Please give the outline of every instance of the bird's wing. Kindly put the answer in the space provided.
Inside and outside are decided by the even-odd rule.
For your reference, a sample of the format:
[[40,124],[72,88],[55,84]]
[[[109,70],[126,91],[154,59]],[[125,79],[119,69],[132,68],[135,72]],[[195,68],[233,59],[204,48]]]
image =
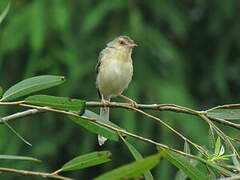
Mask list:
[[114,47],[110,46],[107,46],[106,48],[102,50],[99,54],[98,62],[95,68],[97,73],[98,73],[102,62],[104,59],[104,57],[105,55],[110,53],[112,49],[113,51]]
[[[107,54],[108,50],[109,52],[108,47],[107,47],[104,49],[99,53],[98,62],[96,65],[95,69],[97,73],[98,76],[98,72],[99,74],[101,64],[104,58],[103,58],[106,52]],[[101,94],[98,88],[97,83],[96,85],[98,94],[101,100]]]
[[96,65],[96,66],[95,68],[98,75],[99,71],[101,64],[103,58],[105,53],[108,51],[106,47],[105,49],[104,49],[99,53],[98,62]]

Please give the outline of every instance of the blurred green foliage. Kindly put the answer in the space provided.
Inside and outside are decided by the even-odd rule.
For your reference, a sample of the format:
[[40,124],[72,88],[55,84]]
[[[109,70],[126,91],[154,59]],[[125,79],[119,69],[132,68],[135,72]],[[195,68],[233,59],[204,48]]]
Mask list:
[[[12,1],[11,8],[7,17],[0,26],[0,85],[5,89],[23,79],[42,74],[63,75],[67,77],[67,82],[57,88],[42,92],[51,95],[66,96],[88,100],[97,100],[98,98],[95,87],[95,68],[100,50],[104,48],[105,44],[117,36],[125,34],[130,36],[140,46],[133,51],[134,69],[133,80],[125,94],[140,103],[173,103],[197,109],[204,109],[214,105],[239,101],[240,74],[240,42],[239,1],[214,0],[210,1],[202,0],[185,1],[171,0],[155,0],[151,1],[143,0],[107,0],[103,1],[89,0],[76,1],[52,0],[25,1]],[[32,143],[34,147],[29,147],[21,141],[4,126],[0,126],[0,154],[27,155],[43,160],[41,166],[28,162],[15,162],[1,161],[0,165],[18,168],[46,171],[53,171],[61,167],[63,163],[79,155],[97,150],[107,149],[113,153],[113,161],[104,165],[80,171],[65,173],[73,178],[90,179],[108,170],[133,160],[124,144],[109,141],[102,147],[98,147],[95,135],[88,132],[62,116],[51,113],[47,113],[11,122],[11,125],[22,135]],[[151,138],[175,148],[183,149],[183,142],[158,124],[135,113],[120,109],[111,109],[111,120],[123,128],[142,136]],[[207,126],[200,118],[169,112],[152,112],[196,142],[202,145],[207,145]],[[153,171],[153,176],[165,179],[174,179],[176,169],[165,161]],[[142,154],[146,156],[156,151],[152,145],[132,140]],[[0,107],[0,117],[24,109],[16,108],[8,109]],[[22,179],[20,175],[1,174],[2,179]],[[240,137],[234,130],[226,128],[227,132],[235,137]],[[24,177],[24,179],[35,179],[32,177]],[[122,99],[112,99],[118,101]]]

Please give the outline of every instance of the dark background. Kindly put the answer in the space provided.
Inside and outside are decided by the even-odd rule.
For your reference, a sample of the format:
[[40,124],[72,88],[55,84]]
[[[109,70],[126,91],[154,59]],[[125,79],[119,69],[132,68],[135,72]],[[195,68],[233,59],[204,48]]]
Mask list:
[[[95,86],[96,73],[95,68],[99,52],[104,48],[106,43],[120,35],[129,35],[139,46],[133,51],[134,73],[133,79],[128,89],[123,93],[139,103],[172,103],[192,108],[198,110],[203,110],[220,104],[233,103],[239,103],[240,73],[240,25],[239,21],[240,11],[240,1],[228,0],[181,0],[101,0],[70,0],[24,0],[20,1],[12,1],[10,12],[7,17],[0,26],[0,84],[5,90],[22,79],[44,74],[59,75],[65,75],[67,80],[64,84],[40,93],[58,96],[64,96],[94,101],[99,100]],[[102,173],[134,160],[124,144],[109,141],[101,148],[97,145],[96,136],[74,123],[66,117],[51,113],[46,113],[20,119],[10,123],[19,133],[32,143],[33,147],[26,145],[18,138],[4,125],[0,126],[0,154],[7,154],[31,156],[43,160],[43,163],[1,161],[0,166],[40,171],[51,172],[61,167],[65,162],[79,155],[98,150],[110,150],[113,154],[113,161],[103,165],[83,170],[65,173],[64,175],[79,179],[91,179]],[[111,109],[111,120],[115,123],[129,131],[181,150],[183,149],[183,141],[156,122],[133,112],[121,109]],[[150,112],[159,117],[163,120],[197,143],[207,148],[208,138],[208,126],[202,119],[187,115],[171,112]],[[174,179],[177,170],[166,161],[162,161],[152,172],[156,179]],[[129,139],[145,157],[157,151],[153,145]],[[1,179],[42,179],[38,177],[21,176],[13,174],[0,174]],[[0,107],[0,117],[25,109],[13,107]],[[239,138],[238,131],[220,126],[227,134],[235,138]],[[115,97],[112,101],[123,101]],[[96,108],[91,110],[98,112]]]

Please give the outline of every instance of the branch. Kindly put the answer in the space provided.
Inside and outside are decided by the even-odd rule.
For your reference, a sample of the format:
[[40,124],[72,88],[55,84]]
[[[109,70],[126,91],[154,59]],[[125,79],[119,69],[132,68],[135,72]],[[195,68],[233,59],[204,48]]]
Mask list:
[[[175,112],[191,114],[196,115],[198,115],[206,112],[204,111],[198,111],[185,107],[173,104],[137,104],[137,109],[157,110],[162,111],[171,111]],[[111,102],[108,104],[107,105],[103,103],[94,101],[89,101],[87,102],[86,103],[86,107],[101,107],[105,106],[117,108],[122,108],[131,109],[128,103],[121,103]]]
[[[179,113],[184,113],[194,115],[200,115],[205,114],[206,116],[208,112],[216,109],[223,108],[239,107],[240,105],[240,104],[233,104],[217,106],[213,108],[203,111],[199,111],[173,104],[138,104],[138,109],[154,110],[165,111],[171,111]],[[37,105],[34,109],[16,113],[12,115],[1,118],[0,119],[0,124],[2,124],[5,120],[5,122],[11,120],[16,119],[27,116],[46,111],[51,111],[49,108],[45,107],[41,107],[41,110]],[[92,101],[88,101],[90,102],[86,102],[86,107],[98,107],[109,106],[107,107],[117,108],[132,109],[131,106],[130,107],[128,103],[120,103],[112,102],[108,104],[107,105],[100,102]],[[233,123],[226,120],[207,116],[211,120],[224,125],[240,130],[240,124]],[[30,105],[24,104],[24,101],[19,101],[17,102],[0,102],[0,107],[1,105],[12,106],[17,105],[25,107],[27,107]],[[58,110],[51,110],[55,112],[61,112]],[[65,113],[66,111],[60,111]]]
[[[226,108],[239,107],[240,105],[240,104],[233,104],[217,106],[213,108],[207,110],[201,111],[194,110],[189,108],[173,104],[138,104],[138,109],[154,110],[165,111],[170,111],[179,113],[183,113],[193,115],[199,115],[197,116],[203,115],[207,115],[208,112],[214,110],[222,108]],[[108,104],[107,105],[100,102],[91,101],[87,102],[86,103],[86,107],[101,107],[105,106],[115,108],[120,108],[131,109],[131,105],[130,107],[128,103],[120,103],[112,102]],[[211,120],[224,125],[240,130],[240,124],[233,123],[222,119],[210,117],[206,116]]]
[[[33,111],[34,113],[34,114],[43,112],[48,111],[55,112],[75,117],[80,118],[87,120],[94,121],[95,123],[113,130],[118,133],[127,135],[152,144],[159,146],[165,149],[166,149],[180,153],[183,153],[180,151],[176,150],[164,145],[153,141],[149,139],[144,138],[140,136],[135,135],[130,133],[113,127],[98,121],[96,121],[96,119],[77,115],[77,114],[70,112],[54,109],[46,107],[42,107],[33,105],[23,104],[17,104],[23,107],[33,108],[35,109],[32,109],[17,113],[0,119],[0,123],[4,123],[5,120],[9,121],[10,120],[26,116],[32,115]],[[121,106],[122,108],[131,109],[135,111],[145,115],[148,117],[156,120],[162,124],[173,132],[179,136],[183,139],[191,144],[202,153],[203,153],[204,156],[205,154],[202,148],[198,145],[194,143],[190,140],[161,120],[160,119],[145,112],[130,106],[127,104],[116,104],[120,107]],[[104,105],[101,103],[99,103],[100,106],[100,104]],[[113,104],[115,103],[110,103]]]
[[22,112],[18,112],[14,114],[0,118],[0,124],[6,122],[10,120],[12,120],[27,116],[35,114],[42,112],[44,112],[36,109],[30,109]]
[[[122,132],[121,130],[114,128],[98,121],[96,121],[96,119],[83,116],[78,116],[80,115],[71,112],[44,107],[20,103],[19,106],[30,108],[34,108],[34,111],[30,110],[29,110],[22,112],[17,113],[0,119],[0,123],[3,123],[5,119],[6,120],[10,121],[8,120],[14,119],[25,116],[32,115],[32,112],[37,113],[48,111],[55,112],[66,115],[84,119],[87,120],[93,121],[97,124],[104,126],[113,130],[119,133],[119,132],[123,134],[130,135],[125,133],[127,132]],[[174,133],[192,145],[197,149],[204,155],[206,156],[202,147],[194,143],[190,140],[174,129],[166,123],[160,119],[141,110],[133,107],[128,104],[117,104],[118,107],[126,108],[127,109],[131,109],[146,116],[155,120],[159,122]],[[139,138],[137,139],[143,140],[139,135]],[[116,106],[116,103],[112,103],[110,104],[115,104]],[[147,142],[152,142],[152,140],[151,140]],[[156,141],[155,143],[151,143],[156,145]],[[105,105],[101,103],[100,103],[98,104]]]
[[136,112],[137,112],[157,121],[165,127],[181,138],[186,141],[197,149],[203,156],[207,156],[207,154],[206,154],[204,149],[200,146],[197,144],[193,142],[189,139],[176,130],[166,123],[159,118],[150,114],[146,113],[146,112],[131,106],[127,105],[122,105],[122,107],[128,108],[135,111]]
[[37,172],[33,171],[21,170],[9,168],[0,167],[0,171],[15,173],[21,174],[28,175],[40,176],[44,178],[51,178],[63,180],[74,180],[74,179],[61,176],[56,174],[48,173]]
[[229,108],[238,107],[239,109],[240,105],[240,104],[227,104],[225,105],[221,105],[211,108],[205,111],[207,111],[208,112],[213,110],[225,108]]
[[227,126],[232,127],[236,129],[240,130],[240,124],[233,123],[229,121],[222,119],[214,117],[210,117],[207,115],[206,115],[209,119],[216,122]]
[[[134,111],[144,115],[159,122],[160,123],[168,129],[184,140],[186,141],[197,149],[202,155],[207,156],[203,148],[197,144],[193,142],[189,139],[183,135],[166,123],[160,119],[141,110],[133,107],[128,104],[122,104],[110,103],[117,105],[117,106],[122,108],[134,110]],[[40,112],[48,111],[55,112],[63,114],[80,118],[87,120],[97,121],[96,120],[96,119],[77,115],[77,114],[71,112],[54,109],[46,107],[43,107],[32,105],[20,103],[19,106],[30,108],[34,108],[35,109],[34,113],[37,113],[36,109],[37,110]],[[4,119],[7,120],[15,119],[21,117],[29,115],[33,114],[32,113],[32,111],[25,111],[25,112],[13,114],[13,115],[5,117],[1,119],[0,118],[0,123],[5,121],[4,120]],[[194,112],[194,110],[193,110],[175,105],[171,105],[174,107],[184,109],[187,111],[192,112]],[[164,105],[155,105],[154,104],[155,108],[159,108],[163,106]],[[103,105],[105,105],[102,103],[97,103]],[[169,105],[170,104],[166,105],[169,106]],[[148,105],[147,105],[148,107],[150,106]]]
[[[32,109],[11,115],[0,119],[0,123],[4,123],[4,120],[9,120],[30,115],[34,113],[34,114],[47,111],[55,112],[88,120],[112,130],[119,134],[126,135],[146,142],[160,147],[180,154],[189,158],[195,159],[200,161],[204,161],[200,158],[192,155],[175,149],[160,143],[154,141],[128,132],[108,125],[96,120],[95,118],[90,118],[76,114],[71,112],[54,109],[46,107],[43,107],[26,104],[22,102],[16,102],[10,103],[0,102],[0,105],[18,105],[23,107],[32,108]],[[173,129],[167,124],[158,118],[147,113],[139,109],[149,109],[168,110],[177,112],[181,112],[201,116],[206,116],[207,111],[196,111],[189,108],[184,107],[172,104],[156,104],[148,105],[140,104],[138,109],[133,107],[128,104],[124,103],[111,103],[107,105],[99,102],[87,102],[86,105],[88,107],[100,107],[104,106],[115,107],[121,108],[130,109],[145,115],[160,122],[165,126],[171,130],[182,138],[190,143],[194,146],[199,150],[198,145],[192,142],[182,135]],[[36,172],[20,170],[4,168],[0,168],[0,171],[17,172],[22,174],[26,174],[39,175],[40,172]],[[50,173],[40,173],[41,174],[46,177],[46,176],[50,177],[55,178],[54,176],[58,176],[58,179],[63,177],[53,173],[49,174]],[[236,170],[240,172],[240,169],[234,169]],[[64,180],[70,180],[69,178]],[[232,169],[231,167],[228,168]],[[201,153],[201,148],[200,151]]]

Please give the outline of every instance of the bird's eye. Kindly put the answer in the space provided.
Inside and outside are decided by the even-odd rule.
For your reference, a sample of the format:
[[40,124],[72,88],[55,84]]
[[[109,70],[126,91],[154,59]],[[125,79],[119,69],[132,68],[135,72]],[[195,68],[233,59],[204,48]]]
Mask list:
[[122,40],[118,42],[122,45],[123,45],[126,43]]

